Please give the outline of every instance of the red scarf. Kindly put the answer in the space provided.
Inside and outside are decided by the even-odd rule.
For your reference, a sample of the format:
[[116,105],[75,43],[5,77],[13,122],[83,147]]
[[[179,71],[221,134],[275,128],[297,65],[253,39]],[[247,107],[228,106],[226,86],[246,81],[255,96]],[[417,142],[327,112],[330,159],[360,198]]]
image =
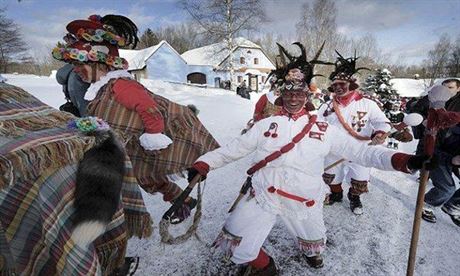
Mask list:
[[333,107],[337,117],[339,121],[344,128],[350,135],[359,140],[365,141],[367,140],[371,140],[371,138],[369,137],[360,135],[350,127],[341,114],[339,105],[344,106],[344,107],[356,100],[360,100],[363,96],[359,93],[356,91],[351,91],[353,92],[343,97],[338,97],[336,96],[332,101]]
[[340,96],[336,95],[334,98],[340,106],[346,107],[348,105],[352,102],[355,101],[359,100],[363,98],[363,95],[357,91],[355,90],[356,91],[352,91],[348,94],[344,96]]

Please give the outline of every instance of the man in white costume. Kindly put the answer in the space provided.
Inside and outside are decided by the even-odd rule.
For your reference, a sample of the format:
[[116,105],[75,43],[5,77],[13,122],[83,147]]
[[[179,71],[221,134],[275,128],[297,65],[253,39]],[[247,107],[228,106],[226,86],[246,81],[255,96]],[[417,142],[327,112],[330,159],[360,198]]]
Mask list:
[[[386,137],[385,133],[391,130],[391,126],[389,121],[376,102],[364,97],[362,93],[357,90],[359,86],[353,76],[358,70],[355,70],[355,62],[357,58],[351,58],[345,59],[339,55],[335,70],[330,77],[332,84],[330,88],[334,93],[334,98],[322,105],[319,109],[318,113],[319,119],[324,121],[346,132],[348,136],[357,142],[363,143],[367,142],[376,145],[384,143]],[[360,198],[361,194],[368,192],[368,184],[370,177],[370,168],[373,163],[367,163],[353,162],[352,159],[346,158],[342,162],[325,172],[323,176],[325,184],[328,184],[331,192],[328,196],[325,203],[327,205],[331,205],[336,202],[341,202],[343,197],[342,181],[346,180],[351,186],[347,195],[350,202],[350,209],[354,214],[359,215],[363,213],[363,207]],[[328,166],[344,158],[332,152],[326,159],[325,165]],[[337,136],[336,140],[340,140]]]
[[324,168],[324,160],[329,153],[384,170],[398,170],[406,172],[421,168],[425,156],[414,156],[396,152],[386,148],[369,146],[365,143],[361,143],[340,129],[323,121],[318,121],[315,115],[309,114],[305,107],[307,101],[308,85],[313,73],[313,65],[300,57],[285,66],[284,72],[279,72],[282,109],[276,115],[260,120],[244,135],[238,137],[227,145],[210,152],[200,157],[189,171],[189,180],[199,174],[205,176],[212,169],[216,169],[254,152],[254,166],[247,172],[252,178],[252,188],[227,219],[222,230],[213,245],[224,250],[235,264],[248,264],[245,275],[278,275],[274,260],[263,251],[262,246],[279,216],[294,237],[308,264],[316,269],[324,266],[321,254],[325,250],[326,238],[326,231],[323,219],[323,203],[327,189],[322,180],[322,175]]

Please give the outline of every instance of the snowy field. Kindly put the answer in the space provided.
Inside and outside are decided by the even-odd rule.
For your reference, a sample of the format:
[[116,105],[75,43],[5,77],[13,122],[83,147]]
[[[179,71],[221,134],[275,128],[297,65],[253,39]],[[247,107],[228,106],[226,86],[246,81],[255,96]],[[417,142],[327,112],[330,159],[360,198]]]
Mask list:
[[[364,208],[364,215],[354,216],[349,209],[348,200],[325,208],[325,219],[328,232],[328,247],[324,255],[325,265],[322,269],[317,270],[310,268],[300,256],[293,239],[281,223],[275,226],[264,245],[268,253],[273,256],[280,270],[281,275],[405,275],[417,192],[416,175],[406,175],[402,173],[373,170],[368,194],[362,197]],[[202,221],[198,230],[199,241],[195,236],[182,245],[169,246],[160,243],[157,227],[152,238],[145,240],[133,239],[129,241],[127,255],[138,255],[141,259],[139,268],[136,275],[233,275],[237,268],[223,261],[221,252],[211,250],[210,245],[219,232],[227,215],[227,211],[235,198],[245,177],[244,173],[250,165],[250,158],[245,158],[237,162],[212,172],[208,176],[204,193]],[[254,95],[250,101],[224,90],[199,88],[156,81],[145,81],[144,84],[154,92],[182,104],[195,104],[200,110],[199,118],[221,144],[225,144],[238,134],[251,116],[258,95]],[[417,255],[415,275],[424,275],[455,276],[460,275],[460,228],[454,225],[448,216],[437,209],[438,223],[432,224],[422,221]],[[24,75],[5,75],[9,83],[21,87],[53,107],[57,107],[65,101],[60,88],[53,78]],[[151,195],[144,193],[145,202],[157,225],[169,205],[162,201],[160,195]],[[187,220],[184,225],[170,226],[171,233],[182,233],[191,222]],[[413,142],[402,146],[402,150],[411,153],[417,144]],[[185,185],[185,180],[179,183]]]

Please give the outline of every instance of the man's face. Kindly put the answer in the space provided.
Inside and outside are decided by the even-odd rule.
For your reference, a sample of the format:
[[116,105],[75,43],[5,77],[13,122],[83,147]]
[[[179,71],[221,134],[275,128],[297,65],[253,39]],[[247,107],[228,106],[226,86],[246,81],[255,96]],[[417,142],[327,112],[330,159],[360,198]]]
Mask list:
[[284,91],[281,96],[283,101],[283,106],[286,111],[292,114],[294,114],[298,112],[305,106],[307,98],[307,94],[303,91]]
[[447,87],[448,89],[452,94],[452,96],[455,96],[459,91],[460,93],[460,87],[457,87],[457,83],[454,81],[450,82],[448,82],[443,84],[443,86]]
[[333,89],[335,94],[339,96],[344,95],[349,92],[349,82],[345,81],[337,81],[333,83],[332,86]]
[[85,64],[78,64],[80,65],[75,65],[74,70],[74,71],[81,79],[83,81],[87,83],[91,83],[93,81],[92,78],[92,70],[94,70],[94,68],[89,65]]

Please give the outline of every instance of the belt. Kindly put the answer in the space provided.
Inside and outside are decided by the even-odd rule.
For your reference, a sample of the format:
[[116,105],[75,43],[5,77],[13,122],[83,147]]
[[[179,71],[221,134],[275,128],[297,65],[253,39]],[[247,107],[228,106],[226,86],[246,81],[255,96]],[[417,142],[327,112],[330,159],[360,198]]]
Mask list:
[[269,193],[276,193],[281,196],[284,197],[297,201],[301,202],[301,203],[306,205],[307,207],[311,207],[315,204],[315,200],[303,198],[286,192],[280,189],[277,189],[273,186],[271,186],[267,189]]

